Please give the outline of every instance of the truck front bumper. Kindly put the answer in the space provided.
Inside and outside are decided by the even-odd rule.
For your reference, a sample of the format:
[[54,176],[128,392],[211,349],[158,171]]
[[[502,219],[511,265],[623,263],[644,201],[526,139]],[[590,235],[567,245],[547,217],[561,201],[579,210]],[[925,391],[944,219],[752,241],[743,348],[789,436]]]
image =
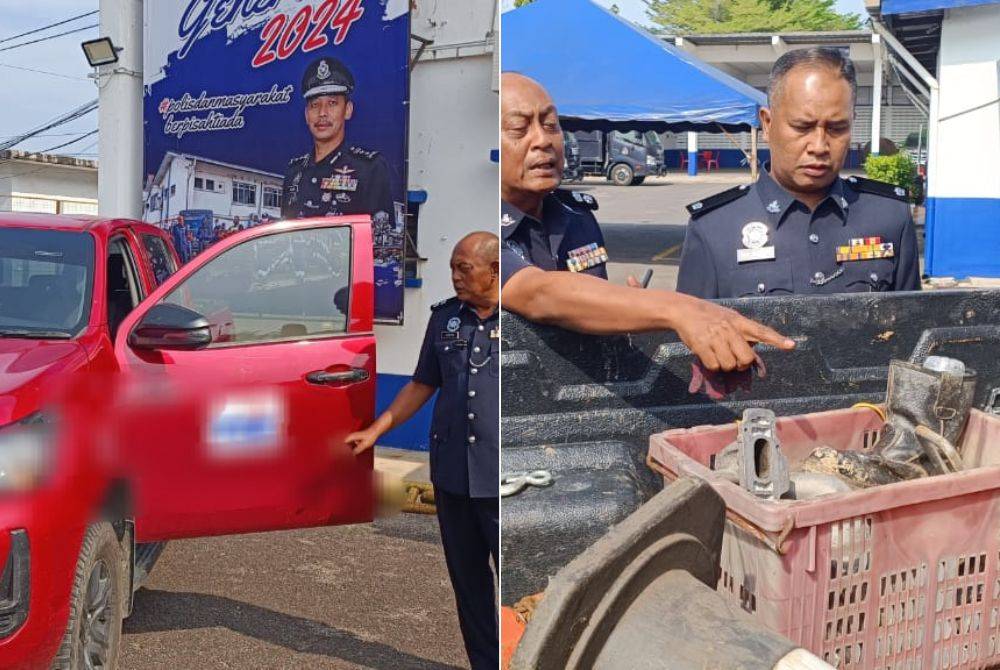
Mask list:
[[19,529],[9,532],[9,547],[0,581],[0,638],[9,637],[23,625],[28,616],[30,589],[30,556],[28,535],[25,530]]

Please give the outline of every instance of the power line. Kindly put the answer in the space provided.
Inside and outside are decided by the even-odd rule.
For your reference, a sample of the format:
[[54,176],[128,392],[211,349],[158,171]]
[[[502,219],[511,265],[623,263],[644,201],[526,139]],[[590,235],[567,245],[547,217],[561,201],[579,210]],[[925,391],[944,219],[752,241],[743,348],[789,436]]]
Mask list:
[[[38,138],[45,137],[68,137],[77,135],[78,131],[76,132],[52,133],[41,133],[34,136]],[[0,136],[0,141],[10,139],[17,136]]]
[[31,152],[34,153],[47,153],[73,144],[81,140],[94,135],[98,133],[97,129],[81,135],[72,140],[47,148],[37,152]]
[[92,24],[84,27],[63,32],[26,42],[20,43],[10,46],[0,48],[0,52],[7,51],[34,44],[57,38],[63,36],[81,32],[98,27],[100,24]]
[[0,67],[2,67],[36,73],[43,74],[66,79],[82,81],[88,81],[86,77],[79,77],[43,70],[20,66],[12,65],[4,63],[0,63]]
[[24,141],[61,125],[68,123],[94,111],[98,108],[98,100],[94,99],[89,102],[54,119],[39,127],[0,143],[0,151],[9,149]]
[[16,39],[40,32],[72,22],[79,19],[99,13],[99,10],[95,10],[82,14],[54,23],[22,33],[5,38],[0,39],[0,44],[15,40]]

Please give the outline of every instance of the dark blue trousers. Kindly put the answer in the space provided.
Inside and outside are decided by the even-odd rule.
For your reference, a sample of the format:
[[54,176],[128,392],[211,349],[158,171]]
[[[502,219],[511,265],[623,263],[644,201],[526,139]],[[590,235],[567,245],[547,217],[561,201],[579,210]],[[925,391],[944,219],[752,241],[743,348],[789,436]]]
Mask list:
[[[499,498],[472,498],[435,489],[435,501],[446,562],[454,591],[461,630],[472,670],[497,670],[499,662],[499,639],[494,576],[498,576],[499,558]],[[493,569],[489,564],[492,555]]]

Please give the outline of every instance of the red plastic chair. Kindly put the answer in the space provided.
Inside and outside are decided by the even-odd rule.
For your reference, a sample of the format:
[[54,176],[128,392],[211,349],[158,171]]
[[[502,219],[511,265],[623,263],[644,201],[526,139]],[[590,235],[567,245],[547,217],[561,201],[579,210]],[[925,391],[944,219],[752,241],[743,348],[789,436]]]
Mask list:
[[718,152],[713,152],[709,150],[702,151],[700,157],[705,165],[706,171],[710,171],[714,164],[715,169],[719,169],[719,163]]
[[680,153],[680,170],[686,170],[688,163],[688,156],[687,152],[682,150]]

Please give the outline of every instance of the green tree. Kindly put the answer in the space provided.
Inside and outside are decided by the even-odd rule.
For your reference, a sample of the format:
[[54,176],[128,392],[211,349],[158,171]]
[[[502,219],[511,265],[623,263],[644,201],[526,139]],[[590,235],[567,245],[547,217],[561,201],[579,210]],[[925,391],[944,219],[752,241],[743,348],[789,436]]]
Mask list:
[[835,8],[835,0],[646,0],[647,14],[651,22],[669,32],[679,34],[850,30],[862,28],[862,22],[858,14],[839,14]]
[[534,0],[515,0],[514,5],[517,9],[518,8],[531,3]]

